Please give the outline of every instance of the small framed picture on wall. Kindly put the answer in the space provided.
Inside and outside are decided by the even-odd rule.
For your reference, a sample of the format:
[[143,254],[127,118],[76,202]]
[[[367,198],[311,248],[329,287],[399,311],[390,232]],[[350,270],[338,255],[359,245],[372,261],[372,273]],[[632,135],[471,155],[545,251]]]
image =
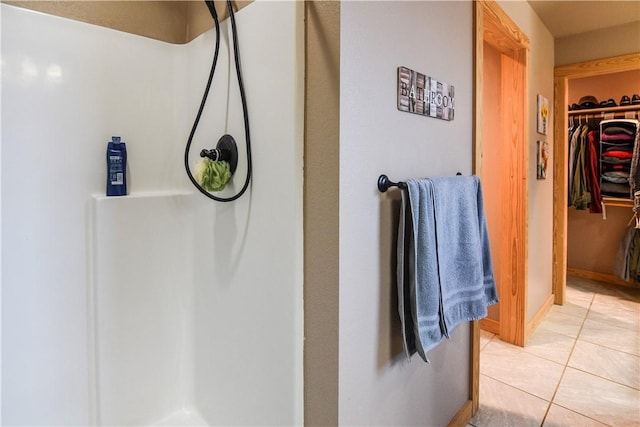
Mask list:
[[537,132],[546,136],[548,127],[548,119],[550,114],[549,110],[548,99],[538,93],[537,98]]
[[540,180],[546,179],[547,175],[548,157],[549,159],[548,143],[543,141],[537,141],[537,179]]

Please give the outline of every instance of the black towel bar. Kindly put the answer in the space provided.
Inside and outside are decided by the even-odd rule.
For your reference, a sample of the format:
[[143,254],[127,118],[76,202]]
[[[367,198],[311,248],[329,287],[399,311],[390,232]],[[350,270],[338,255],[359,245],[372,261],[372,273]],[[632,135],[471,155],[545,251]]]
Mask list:
[[384,193],[385,192],[391,187],[397,187],[401,189],[405,189],[406,187],[406,183],[404,182],[400,182],[396,183],[389,180],[387,176],[383,174],[378,178],[378,182],[377,184],[379,191]]
[[[383,193],[387,191],[391,187],[397,187],[401,189],[407,189],[406,183],[402,181],[396,182],[391,181],[386,175],[383,174],[379,176],[377,184],[379,191]],[[458,171],[455,176],[461,176],[462,174]]]

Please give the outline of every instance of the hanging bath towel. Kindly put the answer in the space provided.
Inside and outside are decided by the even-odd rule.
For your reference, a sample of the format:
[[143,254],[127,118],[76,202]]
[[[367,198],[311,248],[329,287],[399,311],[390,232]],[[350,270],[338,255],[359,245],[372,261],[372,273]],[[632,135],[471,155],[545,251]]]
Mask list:
[[479,178],[475,176],[465,176],[430,178],[434,191],[434,200],[438,262],[443,312],[444,334],[449,338],[458,324],[466,321],[478,320],[487,316],[487,306],[498,302],[490,252],[489,239],[483,205],[482,189]]
[[486,317],[488,305],[498,301],[493,274],[486,223],[483,207],[481,186],[478,178],[457,176],[426,179],[412,179],[407,181],[407,192],[403,194],[398,241],[398,299],[405,349],[408,356],[416,350],[424,360],[429,362],[426,353],[440,343],[444,337],[449,338],[459,323]]
[[397,278],[399,309],[404,340],[404,346],[407,357],[417,351],[425,361],[429,362],[426,353],[440,343],[444,336],[441,321],[441,303],[436,250],[435,219],[433,205],[433,194],[431,186],[411,179],[407,184],[409,188],[408,193],[403,192],[398,241],[398,274]]

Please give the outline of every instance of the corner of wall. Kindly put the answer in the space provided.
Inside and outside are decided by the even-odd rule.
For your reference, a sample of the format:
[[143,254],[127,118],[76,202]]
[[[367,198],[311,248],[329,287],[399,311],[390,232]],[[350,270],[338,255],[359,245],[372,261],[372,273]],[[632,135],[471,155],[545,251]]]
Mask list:
[[[186,1],[187,7],[184,39],[183,43],[188,43],[213,27],[214,24],[210,14],[203,1]],[[224,1],[218,0],[213,3],[215,3],[220,22],[228,18],[228,12]],[[237,0],[233,2],[235,6],[235,13],[239,11],[253,2],[255,0]]]
[[[104,1],[40,1],[4,0],[3,2],[10,5],[117,30],[175,44],[183,44],[189,42],[208,30],[214,25],[204,2],[188,1],[120,1],[116,2]],[[225,1],[215,0],[220,22],[228,17]],[[255,0],[235,0],[236,13]]]
[[338,385],[339,241],[339,137],[340,91],[340,2],[311,1],[305,3],[306,32],[305,37],[305,67],[306,71],[305,96],[304,239],[304,425],[338,425]]

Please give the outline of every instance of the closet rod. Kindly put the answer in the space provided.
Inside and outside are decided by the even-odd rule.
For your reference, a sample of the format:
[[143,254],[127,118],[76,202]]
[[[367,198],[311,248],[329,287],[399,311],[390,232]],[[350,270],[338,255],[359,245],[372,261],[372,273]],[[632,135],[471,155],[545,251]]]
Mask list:
[[573,120],[577,119],[580,120],[584,119],[585,120],[596,119],[600,120],[619,119],[640,119],[640,109],[634,112],[635,114],[631,117],[626,116],[630,111],[624,112],[609,112],[607,113],[603,112],[599,114],[595,113],[589,113],[575,114],[571,114],[570,117]]
[[630,111],[640,111],[640,104],[633,105],[613,107],[595,108],[591,109],[571,110],[567,112],[569,116],[575,115],[592,114],[617,113],[625,112]]

